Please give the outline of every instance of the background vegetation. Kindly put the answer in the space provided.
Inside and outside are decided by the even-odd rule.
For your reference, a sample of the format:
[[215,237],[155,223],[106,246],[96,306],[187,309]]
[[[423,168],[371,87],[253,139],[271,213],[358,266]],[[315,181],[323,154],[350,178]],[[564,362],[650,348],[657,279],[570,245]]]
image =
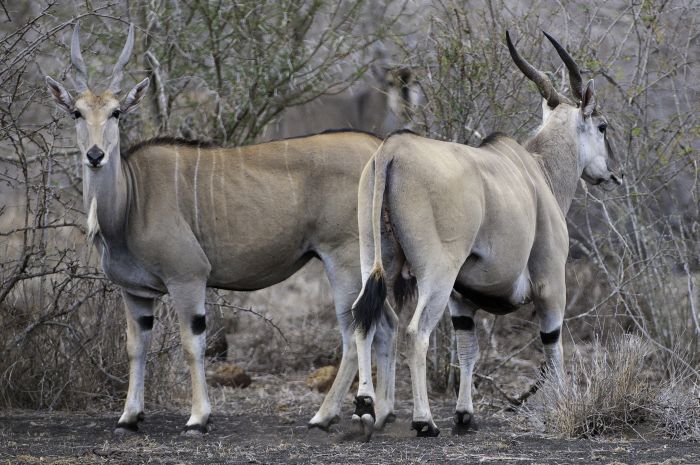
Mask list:
[[[126,388],[127,366],[121,302],[115,287],[104,279],[94,252],[86,245],[81,185],[72,121],[55,111],[42,82],[45,74],[70,83],[69,39],[75,20],[81,20],[83,52],[95,88],[103,84],[123,43],[129,21],[137,25],[137,43],[126,80],[153,77],[150,94],[141,111],[122,120],[122,146],[159,134],[204,138],[229,146],[256,142],[287,106],[304,104],[326,93],[352,93],[370,81],[368,73],[380,42],[393,63],[411,67],[424,97],[406,125],[431,137],[474,145],[496,129],[523,140],[538,126],[540,115],[538,93],[511,63],[503,38],[509,29],[521,53],[565,88],[561,62],[539,31],[544,27],[568,48],[588,78],[595,78],[598,98],[609,121],[617,159],[625,171],[625,186],[612,192],[582,184],[569,217],[571,252],[565,342],[573,373],[569,387],[545,386],[544,393],[555,397],[582,385],[584,372],[591,384],[620,371],[619,362],[656,388],[653,398],[694,399],[700,379],[700,315],[697,286],[700,253],[698,188],[699,110],[699,4],[690,0],[630,0],[590,2],[572,0],[395,2],[304,0],[222,2],[207,0],[142,0],[129,2],[27,2],[3,6],[0,16],[0,229],[0,403],[3,407],[76,408],[98,405],[118,408]],[[249,294],[210,293],[208,311],[223,318],[231,349],[228,358],[254,372],[305,371],[337,361],[340,347],[327,285],[319,266],[312,267],[268,291]],[[507,317],[478,316],[482,353],[477,369],[478,402],[498,406],[526,389],[542,358],[531,308]],[[157,334],[149,357],[148,402],[178,401],[187,386],[179,358],[177,331],[165,297],[157,312]],[[440,324],[430,355],[435,389],[446,389],[454,380],[450,325]],[[602,428],[558,426],[534,402],[529,414],[535,424],[569,436],[620,430],[604,421]],[[624,349],[636,353],[607,364],[590,354],[619,354],[622,340],[638,340]]]

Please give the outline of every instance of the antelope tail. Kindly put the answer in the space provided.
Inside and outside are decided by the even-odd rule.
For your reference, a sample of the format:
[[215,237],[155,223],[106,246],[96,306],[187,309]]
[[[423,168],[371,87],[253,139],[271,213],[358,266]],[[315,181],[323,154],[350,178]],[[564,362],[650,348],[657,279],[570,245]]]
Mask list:
[[382,262],[382,242],[381,233],[382,209],[388,169],[394,157],[389,156],[382,156],[382,144],[373,158],[374,168],[374,180],[371,219],[374,250],[374,260],[371,273],[364,284],[362,292],[353,307],[353,317],[355,326],[365,334],[380,320],[383,314],[383,308],[387,293],[385,274]]

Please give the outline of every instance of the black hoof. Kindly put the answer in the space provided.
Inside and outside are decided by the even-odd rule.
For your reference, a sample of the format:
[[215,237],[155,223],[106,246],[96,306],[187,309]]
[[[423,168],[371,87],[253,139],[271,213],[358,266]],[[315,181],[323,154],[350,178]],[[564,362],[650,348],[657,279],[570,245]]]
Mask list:
[[136,416],[136,421],[120,421],[114,429],[114,434],[127,434],[136,433],[139,429],[139,424],[147,417],[143,412],[139,412]]
[[422,421],[413,421],[411,425],[411,429],[417,431],[417,437],[437,437],[440,433],[439,429],[435,426],[428,422]]
[[326,432],[329,432],[331,426],[339,422],[340,421],[340,417],[336,414],[329,422],[325,424],[321,423],[308,423],[307,425],[308,429],[315,429],[313,428],[319,429]]
[[143,411],[137,414],[136,421],[130,422],[119,422],[115,428],[114,433],[117,434],[129,434],[138,432],[138,423],[144,421],[145,415]]
[[478,425],[475,419],[473,414],[468,412],[462,412],[456,411],[454,418],[455,425],[452,430],[453,434],[458,435],[462,435],[475,432],[478,430]]
[[113,433],[118,434],[132,434],[138,432],[138,421],[134,422],[118,422]]
[[327,433],[330,431],[330,423],[326,425],[319,423],[309,423],[308,422],[307,427],[309,430],[316,429],[323,431]]
[[181,434],[191,436],[200,436],[208,433],[209,429],[207,425],[194,424],[192,425],[187,425]]

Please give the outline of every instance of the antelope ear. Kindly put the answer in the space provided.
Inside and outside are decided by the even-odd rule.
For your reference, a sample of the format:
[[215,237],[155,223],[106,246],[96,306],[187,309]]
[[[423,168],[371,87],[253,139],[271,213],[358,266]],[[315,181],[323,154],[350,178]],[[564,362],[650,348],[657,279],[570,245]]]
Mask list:
[[121,106],[123,113],[127,113],[135,109],[144,96],[149,85],[149,78],[145,78],[145,79],[132,88],[127,95],[124,100]]
[[54,100],[57,104],[59,108],[67,113],[71,113],[73,110],[74,101],[72,97],[61,84],[54,80],[50,77],[46,75],[45,80],[48,89]]
[[596,105],[595,95],[594,88],[594,80],[589,80],[587,84],[583,93],[583,97],[581,109],[584,117],[590,117],[593,113],[595,109]]
[[549,107],[547,100],[543,98],[541,103],[542,111],[542,122],[544,123],[548,118],[551,114],[553,110]]

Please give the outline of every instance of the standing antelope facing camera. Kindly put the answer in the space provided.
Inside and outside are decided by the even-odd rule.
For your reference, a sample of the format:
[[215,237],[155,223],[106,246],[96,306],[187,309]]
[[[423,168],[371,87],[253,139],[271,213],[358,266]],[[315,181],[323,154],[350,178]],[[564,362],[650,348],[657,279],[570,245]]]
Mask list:
[[[385,270],[385,263],[393,270],[409,269],[416,279],[418,300],[407,330],[410,350],[409,357],[414,405],[412,426],[419,436],[437,436],[439,432],[430,413],[426,382],[426,355],[430,336],[448,302],[456,335],[460,372],[460,386],[454,422],[461,428],[474,427],[474,411],[471,397],[472,373],[479,351],[473,315],[479,308],[495,314],[507,314],[530,301],[534,302],[548,368],[558,374],[564,368],[560,335],[566,301],[565,264],[568,252],[568,236],[565,218],[580,178],[594,184],[622,181],[608,166],[612,153],[606,137],[607,120],[598,109],[592,79],[584,87],[576,63],[557,41],[545,33],[569,70],[573,101],[556,91],[547,76],[518,55],[507,32],[506,39],[511,58],[528,79],[534,82],[543,98],[543,120],[535,135],[523,145],[504,135],[495,134],[486,138],[479,148],[424,138],[407,132],[388,137],[361,175],[358,206],[363,290],[353,306],[360,380],[356,403],[365,407],[355,413],[367,436],[371,435],[374,394],[371,375],[371,342],[384,335],[374,331],[382,323],[386,284],[402,278]],[[390,228],[382,227],[388,221]]]
[[[288,278],[314,257],[322,261],[329,279],[343,339],[343,355],[335,382],[309,425],[326,429],[338,416],[357,369],[357,356],[349,319],[344,318],[361,288],[356,206],[358,181],[363,168],[382,142],[367,133],[342,131],[236,148],[219,148],[177,139],[157,138],[135,146],[122,155],[119,142],[119,117],[133,111],[146,92],[149,81],[144,79],[119,100],[120,83],[135,40],[133,26],[129,30],[127,42],[116,64],[108,89],[99,95],[88,88],[88,78],[79,43],[79,26],[74,27],[70,58],[76,71],[76,99],[60,84],[47,76],[48,89],[60,108],[74,117],[83,167],[83,192],[89,235],[99,251],[105,276],[121,287],[126,309],[128,354],[130,366],[129,385],[124,411],[118,422],[116,432],[136,431],[144,410],[144,381],[146,360],[153,324],[155,299],[168,292],[179,320],[182,345],[192,378],[192,409],[185,431],[194,435],[206,432],[211,410],[204,372],[205,320],[205,291],[207,286],[246,292],[270,286]],[[392,356],[393,327],[375,346],[382,367]],[[393,409],[393,369],[378,372],[378,384],[387,386],[386,411]]]

